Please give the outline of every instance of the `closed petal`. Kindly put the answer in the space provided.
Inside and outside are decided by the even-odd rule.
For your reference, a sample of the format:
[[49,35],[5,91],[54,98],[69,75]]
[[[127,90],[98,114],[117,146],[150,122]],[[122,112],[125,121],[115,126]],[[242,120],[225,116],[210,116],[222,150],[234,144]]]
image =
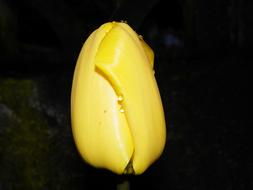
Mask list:
[[112,27],[111,23],[102,26],[99,30],[95,31],[88,39],[84,45],[78,59],[77,65],[75,70],[72,91],[71,103],[72,125],[74,138],[78,149],[83,158],[90,164],[96,167],[108,169],[118,174],[122,174],[127,166],[132,156],[134,149],[132,138],[125,115],[120,112],[121,106],[118,101],[118,97],[107,78],[102,75],[100,71],[95,68],[94,59],[98,52],[101,42]]
[[100,70],[103,75],[111,84],[117,94],[123,97],[122,105],[124,110],[124,114],[128,123],[134,146],[134,153],[132,159],[132,164],[135,174],[141,174],[159,157],[163,150],[165,143],[165,123],[162,104],[158,88],[153,74],[153,70],[149,63],[150,59],[147,55],[146,51],[143,47],[137,34],[126,24],[122,23],[114,25],[101,42],[95,58],[95,65]]

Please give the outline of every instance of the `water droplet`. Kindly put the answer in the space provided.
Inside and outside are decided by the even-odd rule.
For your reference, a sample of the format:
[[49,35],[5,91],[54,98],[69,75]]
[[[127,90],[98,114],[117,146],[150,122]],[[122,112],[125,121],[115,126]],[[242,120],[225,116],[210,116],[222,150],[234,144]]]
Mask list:
[[155,76],[155,71],[153,69],[153,73]]
[[123,101],[123,97],[121,96],[122,95],[118,96],[118,102],[122,102]]
[[121,23],[123,23],[127,24],[127,21],[125,20],[120,20]]
[[143,40],[143,36],[142,35],[138,35],[139,39],[142,40]]
[[126,112],[125,111],[121,106],[120,111],[122,113]]

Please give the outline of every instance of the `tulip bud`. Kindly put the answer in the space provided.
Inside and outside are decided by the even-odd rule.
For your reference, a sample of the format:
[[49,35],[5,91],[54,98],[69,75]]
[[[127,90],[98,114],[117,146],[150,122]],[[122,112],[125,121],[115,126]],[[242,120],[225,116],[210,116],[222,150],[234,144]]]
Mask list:
[[141,174],[160,156],[164,148],[166,136],[166,131],[164,115],[161,99],[154,75],[153,67],[154,55],[152,50],[136,32],[132,30],[128,24],[121,22],[111,22],[102,25],[89,36],[84,45],[79,55],[74,74],[71,98],[71,107],[72,129],[75,142],[78,150],[86,162],[98,168],[105,168],[119,174]]

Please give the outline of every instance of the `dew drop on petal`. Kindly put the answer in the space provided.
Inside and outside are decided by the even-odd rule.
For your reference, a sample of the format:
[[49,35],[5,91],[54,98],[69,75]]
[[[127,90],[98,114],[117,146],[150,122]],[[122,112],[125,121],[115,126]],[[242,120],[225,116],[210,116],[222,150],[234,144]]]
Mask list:
[[118,96],[118,102],[122,102],[123,101],[123,97],[121,96],[122,95]]
[[121,107],[119,111],[122,113],[124,113],[126,111]]
[[125,20],[120,20],[121,23],[123,23],[127,24],[127,21]]

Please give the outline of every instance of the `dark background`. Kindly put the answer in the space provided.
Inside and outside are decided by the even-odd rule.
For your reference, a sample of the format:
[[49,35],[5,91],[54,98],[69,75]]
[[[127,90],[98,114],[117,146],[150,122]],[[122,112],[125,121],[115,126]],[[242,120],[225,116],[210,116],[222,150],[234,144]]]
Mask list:
[[96,169],[85,164],[78,154],[73,141],[70,122],[70,95],[72,78],[76,60],[83,43],[91,32],[105,22],[125,20],[134,28],[155,51],[155,73],[164,105],[167,127],[167,143],[162,157],[141,176],[130,176],[131,189],[210,190],[214,189],[231,190],[253,189],[252,169],[253,162],[249,155],[253,151],[250,142],[251,134],[245,130],[247,126],[253,126],[252,117],[250,113],[250,80],[252,60],[253,20],[253,0],[176,0],[172,1],[158,0],[107,0],[0,0],[0,190],[23,189],[41,190],[82,189],[116,189],[116,184],[124,180],[124,177],[115,175],[108,171]]

